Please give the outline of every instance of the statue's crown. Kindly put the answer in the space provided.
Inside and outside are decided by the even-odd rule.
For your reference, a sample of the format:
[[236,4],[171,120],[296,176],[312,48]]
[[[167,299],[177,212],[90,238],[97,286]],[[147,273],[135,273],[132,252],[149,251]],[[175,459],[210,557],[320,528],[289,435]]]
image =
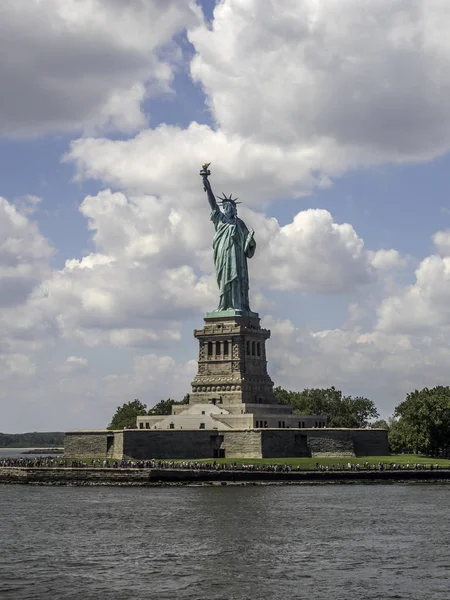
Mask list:
[[231,203],[232,204],[235,206],[236,204],[240,204],[242,202],[237,202],[238,198],[232,198],[232,193],[228,198],[222,191],[222,197],[217,196],[217,200],[219,200],[219,204]]

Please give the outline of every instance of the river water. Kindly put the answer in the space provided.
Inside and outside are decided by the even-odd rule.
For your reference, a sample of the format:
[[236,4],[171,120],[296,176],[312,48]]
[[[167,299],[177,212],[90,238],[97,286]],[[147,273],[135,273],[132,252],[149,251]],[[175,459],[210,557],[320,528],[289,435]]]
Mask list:
[[47,452],[40,454],[39,449],[29,448],[0,448],[0,459],[5,458],[22,458],[20,457],[29,458],[36,458],[40,456],[49,457],[58,456],[62,453],[57,453]]
[[129,599],[212,600],[306,599],[311,600],[360,600],[371,599],[446,600],[450,595],[450,485],[440,484],[385,485],[372,485],[168,487],[164,488],[0,486],[0,599],[40,599],[125,600]]

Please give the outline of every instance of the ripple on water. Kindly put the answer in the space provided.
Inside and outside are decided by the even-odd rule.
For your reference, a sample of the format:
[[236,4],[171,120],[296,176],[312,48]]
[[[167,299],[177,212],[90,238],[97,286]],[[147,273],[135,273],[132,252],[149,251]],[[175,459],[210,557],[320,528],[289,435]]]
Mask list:
[[1,558],[0,563],[0,596],[2,600],[62,599],[105,600],[151,599],[210,600],[280,599],[361,600],[396,598],[447,600],[449,587],[450,539],[448,524],[450,515],[449,486],[437,484],[426,486],[337,486],[149,488],[65,488],[6,486],[0,487],[3,517],[0,521]]

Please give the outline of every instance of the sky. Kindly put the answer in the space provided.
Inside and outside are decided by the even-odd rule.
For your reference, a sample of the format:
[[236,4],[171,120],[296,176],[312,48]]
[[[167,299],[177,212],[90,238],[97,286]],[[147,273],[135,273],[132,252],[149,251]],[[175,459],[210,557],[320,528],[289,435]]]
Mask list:
[[202,327],[204,313],[216,309],[218,296],[211,250],[213,230],[199,172],[202,163],[210,160],[213,191],[240,197],[239,215],[255,232],[257,251],[249,263],[251,307],[272,334],[267,344],[269,373],[276,384],[293,390],[334,386],[349,394],[370,397],[384,418],[414,389],[450,384],[450,110],[450,3],[443,0],[256,0],[18,0],[0,3],[0,336],[0,432],[104,428],[119,404],[138,398],[150,407],[163,398],[182,399],[196,373],[197,345],[192,330]]

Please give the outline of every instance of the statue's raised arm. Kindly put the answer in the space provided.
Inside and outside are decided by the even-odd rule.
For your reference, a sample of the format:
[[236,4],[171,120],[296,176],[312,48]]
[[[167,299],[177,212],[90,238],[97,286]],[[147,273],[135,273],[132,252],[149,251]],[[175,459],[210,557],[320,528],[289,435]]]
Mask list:
[[208,168],[211,163],[203,163],[202,168],[200,172],[203,182],[204,190],[207,194],[209,203],[212,211],[218,209],[218,206],[214,195],[212,191],[211,185],[208,178],[211,173]]

